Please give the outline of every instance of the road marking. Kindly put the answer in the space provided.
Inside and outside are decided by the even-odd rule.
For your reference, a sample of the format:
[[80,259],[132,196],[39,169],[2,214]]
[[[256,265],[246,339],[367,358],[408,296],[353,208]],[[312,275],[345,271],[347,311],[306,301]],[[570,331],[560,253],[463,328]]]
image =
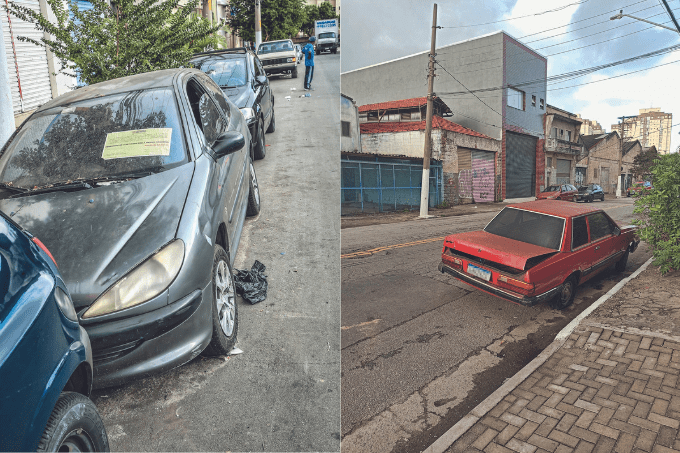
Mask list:
[[[341,255],[341,259],[368,256],[384,251],[400,248],[423,244],[433,242],[439,241],[443,241],[447,236],[440,236],[442,237],[431,238],[407,243],[384,246],[372,249],[344,254]],[[603,209],[604,211],[633,206],[631,205],[626,205],[624,206],[619,206],[608,208]]]
[[346,330],[357,327],[364,327],[372,324],[376,324],[382,320],[380,319],[376,319],[374,320],[360,323],[355,325],[349,326],[341,326],[341,330]]

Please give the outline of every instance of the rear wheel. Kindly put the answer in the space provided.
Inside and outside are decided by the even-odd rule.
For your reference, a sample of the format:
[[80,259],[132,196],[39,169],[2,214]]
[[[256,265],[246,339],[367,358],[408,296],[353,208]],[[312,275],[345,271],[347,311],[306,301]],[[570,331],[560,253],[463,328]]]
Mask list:
[[238,327],[238,317],[235,293],[235,286],[229,256],[220,244],[215,244],[214,259],[212,271],[212,289],[213,293],[212,314],[212,340],[204,352],[207,355],[227,355],[233,348],[236,342]]
[[93,402],[88,398],[81,394],[73,392],[63,392],[59,397],[40,440],[37,451],[61,451],[108,452],[110,449],[104,425]]
[[601,201],[605,201],[605,196],[603,192],[601,196]]
[[260,211],[260,197],[259,188],[254,168],[252,161],[250,163],[250,179],[248,201],[246,216],[253,216],[257,215]]
[[266,132],[269,133],[271,133],[275,132],[276,127],[275,120],[275,112],[273,107],[272,106],[271,120],[268,128]]
[[262,119],[259,119],[257,127],[257,137],[255,138],[256,142],[254,150],[254,158],[258,160],[264,158],[266,154],[265,146],[266,148],[265,140],[263,124]]
[[297,66],[296,66],[291,73],[291,77],[293,78],[297,78],[298,76],[298,70]]
[[594,199],[592,193],[588,198],[588,200],[587,201],[591,203],[592,203]]
[[616,262],[615,269],[617,272],[621,272],[625,271],[626,268],[629,255],[629,251],[628,249],[617,263]]
[[567,279],[564,283],[559,293],[552,299],[551,304],[552,308],[560,310],[563,310],[570,306],[573,302],[576,294],[576,278],[572,276]]

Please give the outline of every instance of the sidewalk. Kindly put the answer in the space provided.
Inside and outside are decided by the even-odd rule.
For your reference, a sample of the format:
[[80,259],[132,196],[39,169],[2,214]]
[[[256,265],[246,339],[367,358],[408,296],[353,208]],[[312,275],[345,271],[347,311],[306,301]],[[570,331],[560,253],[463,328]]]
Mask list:
[[533,361],[509,380],[428,448],[425,452],[546,453],[636,452],[668,453],[680,450],[680,273],[661,278],[657,268],[647,267],[649,262],[592,305],[594,309],[584,313],[558,335],[556,340]]

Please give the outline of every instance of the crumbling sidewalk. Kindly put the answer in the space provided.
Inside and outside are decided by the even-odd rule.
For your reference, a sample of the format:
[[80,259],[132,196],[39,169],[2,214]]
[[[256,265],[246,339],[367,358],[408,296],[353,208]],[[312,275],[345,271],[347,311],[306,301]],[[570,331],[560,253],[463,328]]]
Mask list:
[[658,269],[649,266],[651,259],[632,275],[622,281],[563,330],[549,347],[425,450],[427,452],[543,453],[638,452],[669,453],[680,449],[680,271],[661,278]]

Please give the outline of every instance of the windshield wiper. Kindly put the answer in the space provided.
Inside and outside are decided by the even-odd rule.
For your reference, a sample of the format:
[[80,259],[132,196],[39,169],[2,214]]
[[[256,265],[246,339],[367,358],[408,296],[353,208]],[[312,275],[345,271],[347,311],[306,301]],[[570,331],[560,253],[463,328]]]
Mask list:
[[52,184],[48,186],[45,186],[34,189],[27,189],[17,194],[11,196],[8,198],[15,198],[25,196],[30,196],[36,194],[47,193],[61,191],[71,191],[89,189],[93,187],[86,182],[82,181],[72,181],[64,182]]
[[20,187],[16,187],[10,184],[6,183],[0,183],[0,188],[3,188],[14,191],[18,193],[22,193],[28,191],[29,189],[24,188]]
[[90,182],[94,183],[108,181],[119,181],[132,179],[136,179],[144,177],[149,176],[155,173],[155,172],[148,170],[144,171],[125,173],[97,177],[84,180]]

